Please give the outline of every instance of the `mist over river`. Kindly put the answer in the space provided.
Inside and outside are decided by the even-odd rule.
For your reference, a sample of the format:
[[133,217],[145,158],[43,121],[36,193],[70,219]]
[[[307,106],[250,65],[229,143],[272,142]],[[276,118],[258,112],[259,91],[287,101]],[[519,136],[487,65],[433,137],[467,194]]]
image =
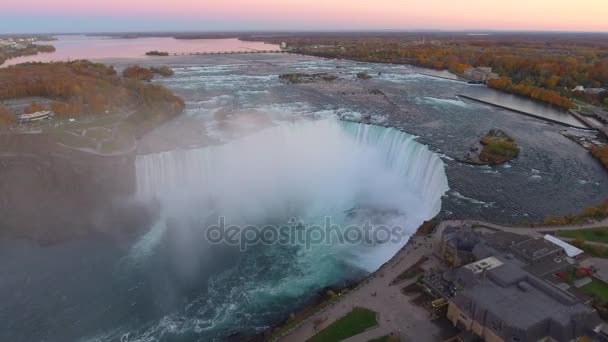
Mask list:
[[[495,98],[500,93],[461,82],[422,75],[430,71],[402,65],[384,65],[320,59],[294,55],[260,54],[102,60],[119,68],[132,64],[172,66],[176,76],[156,79],[186,99],[186,112],[138,140],[136,155],[127,164],[133,174],[132,198],[154,208],[156,215],[150,224],[136,229],[140,233],[121,238],[101,233],[43,247],[29,240],[0,239],[0,339],[6,341],[212,341],[232,335],[253,335],[279,322],[315,298],[326,287],[345,285],[362,278],[390,259],[422,222],[435,216],[480,219],[504,223],[541,221],[547,215],[574,213],[601,200],[608,191],[608,175],[584,149],[559,133],[566,128],[459,98],[457,94],[475,94]],[[317,244],[308,249],[302,244],[259,244],[240,252],[239,246],[209,243],[203,229],[217,223],[220,217],[235,225],[287,225],[293,217],[307,226],[321,225],[327,217],[342,228],[351,225],[402,226],[399,243]],[[506,165],[478,167],[458,162],[474,142],[494,127],[505,131],[521,145],[521,155]],[[340,77],[336,81],[293,85],[280,82],[278,75],[287,72],[330,72]],[[357,80],[356,72],[366,71],[374,77],[367,81]]]

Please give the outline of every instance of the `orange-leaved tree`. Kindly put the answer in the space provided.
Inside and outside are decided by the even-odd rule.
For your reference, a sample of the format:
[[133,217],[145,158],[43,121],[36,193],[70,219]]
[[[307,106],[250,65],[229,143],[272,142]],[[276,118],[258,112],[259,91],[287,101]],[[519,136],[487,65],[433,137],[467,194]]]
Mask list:
[[2,105],[0,105],[0,125],[5,125],[14,122],[16,119],[15,115],[6,107]]
[[38,112],[45,111],[46,110],[44,106],[41,104],[35,101],[31,103],[26,107],[24,109],[24,113],[26,114],[30,114]]

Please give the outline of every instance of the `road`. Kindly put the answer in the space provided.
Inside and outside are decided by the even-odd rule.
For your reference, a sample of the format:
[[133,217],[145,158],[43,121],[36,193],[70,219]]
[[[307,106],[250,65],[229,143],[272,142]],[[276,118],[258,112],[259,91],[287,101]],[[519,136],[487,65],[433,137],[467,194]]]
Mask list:
[[441,222],[450,225],[459,225],[478,226],[490,228],[496,230],[506,231],[515,233],[528,235],[536,237],[544,236],[544,233],[550,232],[554,232],[562,230],[575,230],[595,228],[608,227],[608,218],[601,221],[587,224],[577,225],[551,226],[538,226],[534,227],[526,226],[506,226],[482,221],[470,220],[451,220]]

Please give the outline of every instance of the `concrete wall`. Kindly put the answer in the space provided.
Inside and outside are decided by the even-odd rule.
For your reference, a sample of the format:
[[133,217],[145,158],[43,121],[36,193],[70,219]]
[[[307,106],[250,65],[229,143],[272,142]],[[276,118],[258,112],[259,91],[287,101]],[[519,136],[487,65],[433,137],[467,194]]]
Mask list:
[[504,342],[504,340],[493,332],[491,329],[484,326],[479,322],[474,320],[462,311],[454,304],[450,302],[447,313],[447,318],[456,326],[472,332],[477,335],[481,337],[487,342]]

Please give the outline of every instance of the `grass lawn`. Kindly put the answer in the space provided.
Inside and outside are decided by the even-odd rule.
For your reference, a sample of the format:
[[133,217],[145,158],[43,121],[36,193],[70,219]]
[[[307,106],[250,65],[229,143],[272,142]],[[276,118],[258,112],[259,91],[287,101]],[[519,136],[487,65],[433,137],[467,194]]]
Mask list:
[[608,284],[595,278],[592,278],[592,282],[582,287],[581,290],[587,294],[596,298],[603,303],[608,303]]
[[590,245],[591,244],[583,244],[580,248],[585,251],[584,252],[593,257],[602,258],[608,258],[608,248],[606,247]]
[[352,311],[327,327],[308,340],[310,342],[337,342],[363,332],[369,328],[377,325],[376,313],[375,312],[365,308],[354,308]]
[[558,236],[570,238],[581,238],[587,241],[599,242],[608,244],[608,227],[600,227],[602,228],[583,229],[579,230],[559,231],[557,234]]

